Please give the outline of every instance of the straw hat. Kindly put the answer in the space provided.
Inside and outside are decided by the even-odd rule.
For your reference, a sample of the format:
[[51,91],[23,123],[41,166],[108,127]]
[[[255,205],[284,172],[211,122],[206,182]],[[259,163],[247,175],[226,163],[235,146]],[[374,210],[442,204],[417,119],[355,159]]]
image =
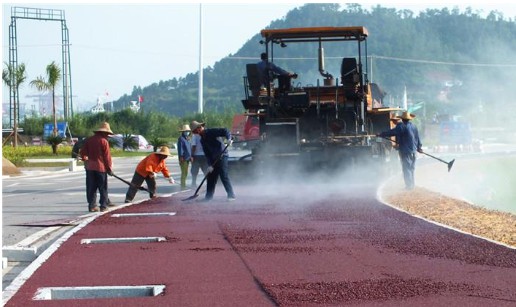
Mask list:
[[158,152],[156,152],[156,154],[165,155],[165,156],[169,156],[171,155],[170,152],[169,148],[166,146],[162,146]]
[[196,130],[198,127],[205,126],[205,123],[202,122],[192,121],[191,126],[192,126],[192,130]]
[[105,132],[111,135],[115,134],[111,131],[110,126],[108,122],[105,122],[101,124],[101,126],[97,129],[93,131],[96,132]]
[[182,129],[178,130],[183,132],[186,131],[191,131],[190,126],[188,124],[184,124],[186,125],[183,125]]
[[398,116],[398,118],[407,120],[411,120],[416,117],[415,115],[410,113],[406,111],[404,112],[403,112],[401,116]]

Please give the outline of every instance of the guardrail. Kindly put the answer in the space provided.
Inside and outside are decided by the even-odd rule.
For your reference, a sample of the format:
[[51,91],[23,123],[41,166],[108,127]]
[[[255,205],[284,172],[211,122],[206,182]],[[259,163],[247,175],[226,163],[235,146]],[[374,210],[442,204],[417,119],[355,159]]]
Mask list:
[[77,170],[77,160],[73,158],[57,158],[53,159],[25,159],[26,162],[31,163],[68,163],[69,167],[69,171],[73,171],[72,172]]

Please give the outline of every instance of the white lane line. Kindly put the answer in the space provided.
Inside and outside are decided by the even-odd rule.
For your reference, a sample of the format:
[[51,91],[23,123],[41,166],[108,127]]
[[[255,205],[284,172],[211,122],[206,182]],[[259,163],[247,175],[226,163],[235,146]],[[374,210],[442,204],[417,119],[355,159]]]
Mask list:
[[19,185],[18,181],[17,183],[15,183],[8,185],[3,185],[4,188],[7,188]]
[[40,231],[33,234],[14,245],[15,246],[23,247],[27,247],[32,245],[43,237],[57,230],[63,226],[51,226],[53,227],[48,227]]
[[99,216],[103,214],[94,213],[82,216],[84,218],[80,224],[69,231],[57,240],[48,248],[43,252],[12,281],[10,285],[6,287],[2,294],[3,300],[3,304],[5,305],[40,266],[67,240],[75,233],[84,227],[92,221]]

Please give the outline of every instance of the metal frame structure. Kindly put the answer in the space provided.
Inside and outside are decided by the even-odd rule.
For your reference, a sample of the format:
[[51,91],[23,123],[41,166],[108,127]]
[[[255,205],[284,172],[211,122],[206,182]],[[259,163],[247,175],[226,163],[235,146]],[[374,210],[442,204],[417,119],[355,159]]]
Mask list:
[[[315,43],[319,42],[319,49],[321,53],[323,42],[356,41],[357,43],[358,74],[365,77],[359,79],[362,101],[359,107],[359,117],[360,133],[366,133],[365,125],[365,121],[367,105],[367,98],[364,91],[364,87],[369,83],[366,72],[368,71],[367,65],[367,60],[363,61],[362,59],[367,59],[367,43],[368,31],[365,27],[359,26],[352,26],[350,27],[321,27],[299,28],[277,29],[265,29],[261,31],[261,36],[266,40],[259,42],[265,45],[265,51],[269,56],[270,60],[274,62],[274,46],[279,45],[282,49],[289,43],[305,43],[310,42]],[[324,61],[324,55],[318,62]],[[270,83],[268,86],[268,93],[270,93]],[[365,63],[365,72],[363,69],[363,63]]]
[[[70,51],[69,35],[68,30],[66,25],[65,14],[63,10],[16,7],[11,8],[11,23],[9,27],[9,63],[15,70],[18,66],[17,32],[16,27],[17,19],[26,19],[50,21],[61,21],[62,45],[62,74],[63,90],[64,118],[69,120],[73,115],[72,89],[71,76]],[[19,94],[16,87],[10,87],[10,126],[13,127],[14,116],[13,112],[14,108],[14,103],[16,103],[19,110]],[[17,113],[17,119],[19,122],[19,112]]]

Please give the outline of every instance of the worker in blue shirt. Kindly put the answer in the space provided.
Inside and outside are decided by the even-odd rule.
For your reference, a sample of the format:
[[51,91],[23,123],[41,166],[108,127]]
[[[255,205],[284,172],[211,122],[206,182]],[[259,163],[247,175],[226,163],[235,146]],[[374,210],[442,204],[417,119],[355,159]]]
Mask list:
[[273,63],[268,61],[268,57],[267,53],[261,53],[261,61],[257,63],[257,67],[260,74],[260,80],[263,87],[267,87],[267,84],[272,82],[275,77],[279,77],[279,84],[280,90],[290,90],[290,82],[291,78],[297,79],[297,74],[289,72],[281,68]]
[[422,153],[422,144],[419,137],[418,128],[410,121],[416,116],[414,116],[408,112],[403,112],[400,117],[401,121],[393,129],[377,134],[381,137],[388,137],[395,136],[401,162],[405,185],[407,190],[412,190],[415,185],[414,175],[416,158],[416,151]]
[[179,130],[181,134],[178,139],[177,144],[177,151],[178,157],[181,173],[180,181],[181,185],[181,190],[186,189],[186,181],[188,173],[189,165],[192,159],[191,145],[189,139],[191,131],[190,127],[187,123]]
[[227,128],[215,128],[205,129],[205,123],[194,121],[191,124],[192,132],[201,135],[201,143],[209,166],[207,172],[207,188],[205,198],[206,201],[210,201],[213,197],[215,189],[219,175],[227,194],[228,201],[232,201],[235,200],[235,196],[229,176],[227,148],[222,141],[223,137],[227,139],[229,146],[232,142],[231,134]]

